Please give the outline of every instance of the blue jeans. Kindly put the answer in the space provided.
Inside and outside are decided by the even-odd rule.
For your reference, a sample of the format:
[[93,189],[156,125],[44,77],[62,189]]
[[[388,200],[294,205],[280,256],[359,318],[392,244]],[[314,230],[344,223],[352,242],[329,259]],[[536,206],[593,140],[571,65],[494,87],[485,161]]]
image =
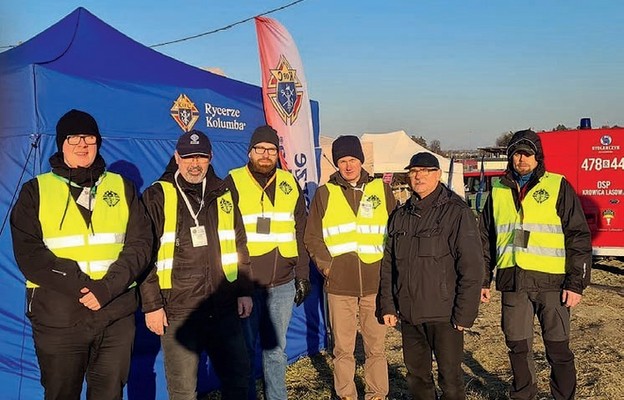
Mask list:
[[201,353],[206,352],[221,382],[221,389],[222,399],[237,400],[243,399],[248,391],[249,373],[249,364],[239,317],[234,313],[216,317],[189,318],[185,320],[169,320],[165,333],[161,338],[161,342],[164,354],[164,361],[168,392],[170,400],[197,400],[197,385],[198,365]]
[[291,317],[295,292],[294,280],[280,286],[269,288],[255,288],[253,299],[253,309],[250,317],[243,321],[243,327],[248,348],[251,367],[251,377],[249,395],[249,399],[256,399],[255,386],[255,365],[258,333],[262,352],[262,362],[264,379],[265,399],[270,400],[287,400],[287,394],[285,376],[287,364],[287,357],[285,352],[286,344],[286,335]]

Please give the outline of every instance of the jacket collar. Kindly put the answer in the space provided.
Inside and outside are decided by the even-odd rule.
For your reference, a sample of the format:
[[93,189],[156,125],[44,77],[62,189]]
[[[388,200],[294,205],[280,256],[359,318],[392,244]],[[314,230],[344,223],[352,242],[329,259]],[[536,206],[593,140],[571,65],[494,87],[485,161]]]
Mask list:
[[434,191],[423,199],[421,199],[413,192],[411,196],[406,205],[408,212],[413,213],[419,213],[426,209],[439,206],[447,203],[452,195],[452,193],[443,183],[438,183],[438,185]]
[[[330,183],[340,186],[344,188],[353,188],[353,186],[345,180],[342,176],[339,171],[335,171],[330,177],[328,181]],[[360,187],[364,184],[371,182],[374,178],[370,176],[366,170],[362,169],[361,175],[356,185]]]

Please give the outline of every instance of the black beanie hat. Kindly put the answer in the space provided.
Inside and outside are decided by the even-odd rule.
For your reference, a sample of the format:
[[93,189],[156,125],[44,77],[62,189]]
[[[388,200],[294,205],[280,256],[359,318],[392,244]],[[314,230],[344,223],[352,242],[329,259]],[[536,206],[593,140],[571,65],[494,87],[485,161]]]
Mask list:
[[56,126],[56,140],[58,151],[62,151],[63,143],[69,135],[83,134],[96,136],[97,140],[97,148],[100,148],[102,140],[97,123],[93,117],[89,114],[80,110],[72,109],[60,118]]
[[337,137],[332,144],[332,158],[335,165],[337,166],[339,159],[346,156],[350,156],[354,157],[358,159],[364,164],[364,156],[361,144],[359,138],[356,136],[348,135]]
[[256,128],[251,138],[248,148],[248,153],[257,144],[263,142],[274,144],[279,149],[279,138],[275,129],[268,125],[264,125]]

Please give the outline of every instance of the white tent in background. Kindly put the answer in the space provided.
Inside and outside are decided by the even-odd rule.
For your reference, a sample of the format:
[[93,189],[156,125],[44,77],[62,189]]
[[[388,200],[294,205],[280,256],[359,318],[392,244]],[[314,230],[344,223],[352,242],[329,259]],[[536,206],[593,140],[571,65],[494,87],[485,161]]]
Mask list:
[[[373,173],[379,174],[384,173],[402,173],[406,172],[404,168],[409,162],[411,156],[419,152],[429,152],[438,158],[442,172],[442,176],[441,181],[448,185],[449,180],[448,175],[450,167],[450,159],[446,158],[427,149],[414,142],[403,130],[387,133],[366,133],[361,136],[362,143],[373,143],[373,149],[374,169]],[[463,198],[465,197],[463,174],[463,164],[454,161],[452,181],[452,190]]]

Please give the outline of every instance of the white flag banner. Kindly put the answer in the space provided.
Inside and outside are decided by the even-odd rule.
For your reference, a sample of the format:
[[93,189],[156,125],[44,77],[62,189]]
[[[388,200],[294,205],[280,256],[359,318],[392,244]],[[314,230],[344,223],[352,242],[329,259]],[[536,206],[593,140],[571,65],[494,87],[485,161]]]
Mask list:
[[262,81],[263,102],[266,120],[277,132],[280,139],[280,160],[283,168],[290,170],[303,190],[308,204],[318,184],[311,109],[303,67],[297,48],[290,34],[281,24],[271,18],[261,17],[255,17],[258,40]]

